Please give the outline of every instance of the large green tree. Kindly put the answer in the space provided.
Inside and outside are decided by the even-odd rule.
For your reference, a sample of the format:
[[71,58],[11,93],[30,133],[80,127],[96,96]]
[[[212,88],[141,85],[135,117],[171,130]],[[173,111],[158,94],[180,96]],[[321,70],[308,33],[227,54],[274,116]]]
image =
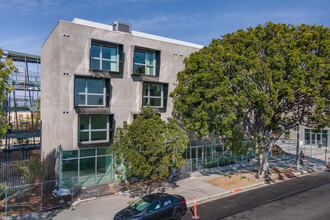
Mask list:
[[3,108],[3,102],[8,94],[13,88],[9,86],[8,87],[7,81],[9,77],[9,76],[15,68],[11,59],[4,59],[3,56],[3,51],[0,47],[0,138],[4,137],[3,136],[7,131],[8,127],[8,123],[7,121],[5,112]]
[[316,128],[329,126],[329,96],[330,86],[329,82],[330,58],[330,29],[322,26],[311,26],[302,24],[298,26],[269,22],[265,24],[227,34],[218,39],[213,39],[209,45],[194,53],[184,60],[185,69],[177,74],[178,85],[171,94],[174,101],[175,112],[189,131],[196,131],[200,137],[213,132],[218,135],[228,137],[228,140],[241,140],[246,137],[251,140],[259,155],[260,174],[269,175],[269,164],[268,159],[271,153],[271,148],[281,135],[290,130],[296,128],[298,123]]
[[142,112],[130,125],[125,121],[122,128],[117,128],[113,144],[111,150],[114,154],[116,159],[116,167],[119,171],[123,165],[125,171],[120,173],[122,178],[127,178],[136,177],[144,179],[148,182],[148,193],[150,193],[150,181],[169,176],[169,167],[178,168],[184,163],[183,153],[185,152],[188,144],[188,138],[186,132],[179,127],[174,119],[171,119],[167,122],[163,121],[159,116],[154,113],[153,109],[148,106],[142,110]]

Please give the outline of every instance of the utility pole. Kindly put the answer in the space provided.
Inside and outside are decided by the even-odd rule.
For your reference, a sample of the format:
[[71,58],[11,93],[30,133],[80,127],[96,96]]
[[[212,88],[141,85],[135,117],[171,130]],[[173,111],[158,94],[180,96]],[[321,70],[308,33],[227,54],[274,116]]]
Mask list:
[[299,161],[300,163],[299,158],[299,106],[298,108],[298,115],[297,120],[298,118],[297,129],[297,142],[296,153],[297,155],[296,154],[297,164],[297,169],[299,172]]

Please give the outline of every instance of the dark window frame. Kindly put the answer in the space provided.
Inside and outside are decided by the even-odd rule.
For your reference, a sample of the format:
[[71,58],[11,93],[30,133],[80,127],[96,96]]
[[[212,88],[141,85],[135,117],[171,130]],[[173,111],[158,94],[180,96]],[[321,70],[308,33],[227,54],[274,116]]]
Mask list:
[[[143,99],[146,98],[147,98],[147,102],[145,102],[150,104],[150,98],[161,98],[161,106],[154,106],[150,105],[150,107],[155,108],[161,108],[159,109],[165,108],[167,107],[168,93],[168,83],[154,82],[148,81],[144,81],[142,87],[142,107],[146,107],[147,106],[143,105]],[[144,84],[145,85],[160,85],[162,90],[161,92],[161,96],[150,96],[150,86],[148,86],[148,95],[143,95]]]
[[[106,79],[93,78],[85,77],[75,77],[74,80],[74,106],[77,107],[105,107],[107,106],[108,98],[107,83],[108,83]],[[101,105],[92,105],[88,104],[88,96],[101,96],[101,93],[92,93],[88,92],[88,81],[93,81],[91,80],[102,81],[103,81],[103,95],[102,93],[103,99],[103,104]],[[83,92],[77,92],[76,89],[77,89],[76,82],[78,80],[85,80],[85,91]],[[83,104],[78,104],[76,103],[78,94],[79,95],[84,95],[85,97],[85,103]]]
[[[124,45],[119,43],[108,41],[92,38],[90,38],[89,59],[89,65],[90,71],[96,71],[114,73],[123,73],[123,69],[124,65],[123,66],[124,60]],[[117,69],[116,71],[109,69],[111,70],[105,70],[101,68],[102,58],[100,53],[100,68],[92,68],[92,47],[93,43],[95,45],[102,45],[110,47],[116,47],[117,49]],[[110,60],[109,60],[111,62],[115,62]],[[101,49],[100,52],[101,54]]]
[[[160,61],[161,51],[153,49],[142,47],[137,46],[133,46],[133,67],[132,74],[135,75],[141,75],[153,77],[159,77],[160,67]],[[144,64],[140,63],[136,63],[134,58],[135,56],[135,52],[145,53],[145,62]],[[153,54],[154,58],[153,60],[154,64],[153,65],[149,65],[147,63],[147,55],[148,53]],[[145,68],[144,73],[141,73],[135,72],[135,65],[144,66]],[[149,66],[149,67],[153,66],[153,73],[152,75],[146,74],[148,65]]]
[[[113,130],[114,118],[113,114],[79,114],[78,117],[78,129],[77,127],[78,135],[78,145],[85,145],[96,144],[109,143],[112,141],[113,137]],[[91,128],[92,122],[92,116],[96,116],[94,115],[99,115],[106,116],[107,121],[106,124],[106,129],[93,129]],[[99,140],[93,141],[91,135],[92,132],[96,132],[98,131],[106,131],[106,140]],[[80,126],[80,117],[82,116],[88,116],[89,120],[88,125],[88,129],[81,129]],[[80,133],[83,132],[88,132],[89,138],[89,140],[87,141],[80,141]]]

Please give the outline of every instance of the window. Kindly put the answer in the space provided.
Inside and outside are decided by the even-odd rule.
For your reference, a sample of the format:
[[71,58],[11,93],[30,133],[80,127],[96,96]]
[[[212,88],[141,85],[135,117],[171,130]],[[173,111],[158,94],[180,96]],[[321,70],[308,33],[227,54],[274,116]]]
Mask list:
[[311,141],[310,143],[310,129],[305,129],[305,143],[306,145],[310,145]]
[[163,198],[161,201],[162,207],[170,205],[172,202],[170,198]]
[[159,76],[160,58],[160,51],[158,51],[146,50],[142,48],[140,49],[135,49],[134,52],[134,58],[133,73],[136,74],[140,74],[152,76]]
[[91,46],[91,55],[90,68],[93,69],[111,71],[118,72],[119,63],[119,59],[118,46],[107,45],[105,44],[95,43],[93,42]]
[[145,200],[142,198],[140,198],[129,206],[130,208],[131,209],[137,211],[139,213],[143,211],[149,206],[150,202],[149,200]]
[[163,107],[163,85],[159,84],[152,84],[146,83],[144,84],[143,85],[143,107],[147,105],[147,103],[149,103],[151,107]]
[[306,145],[318,145],[322,144],[324,146],[328,146],[328,130],[322,130],[318,132],[315,132],[311,129],[305,129],[304,140],[304,141]]
[[113,156],[111,155],[108,147],[103,148],[91,148],[65,151],[61,151],[60,174],[60,188],[69,188],[73,187],[77,185],[84,187],[102,184],[118,181],[113,169]]
[[154,211],[160,208],[160,205],[159,200],[158,200],[154,202],[149,206],[148,210],[153,211]]
[[79,118],[79,143],[92,143],[105,142],[109,142],[109,126],[110,128],[109,121],[109,116],[105,115],[80,115]]
[[104,80],[94,79],[90,79],[76,78],[75,81],[75,106],[104,106],[105,104],[105,82]]

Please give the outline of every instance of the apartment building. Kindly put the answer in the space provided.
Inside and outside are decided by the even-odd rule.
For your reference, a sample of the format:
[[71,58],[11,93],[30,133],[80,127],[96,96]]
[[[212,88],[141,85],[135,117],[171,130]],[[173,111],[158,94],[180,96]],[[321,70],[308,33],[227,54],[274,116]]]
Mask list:
[[[143,107],[148,103],[163,120],[172,117],[173,104],[169,97],[170,92],[174,90],[175,86],[177,73],[184,69],[183,59],[204,46],[195,44],[139,32],[132,30],[131,25],[123,22],[115,22],[111,25],[98,23],[75,18],[72,22],[60,20],[41,48],[41,83],[42,89],[41,93],[42,149],[45,156],[55,156],[57,160],[56,170],[61,186],[69,186],[77,184],[84,186],[90,186],[112,182],[119,181],[113,169],[113,159],[108,150],[112,142],[115,129],[122,126],[123,121],[132,122],[136,114],[140,113]],[[221,161],[227,163],[224,159],[228,153],[230,162],[234,156],[224,148],[223,143],[218,139],[203,141],[191,141],[186,153],[186,158],[191,159],[192,170],[211,165],[219,165]],[[329,146],[330,132],[327,128],[318,132],[300,125],[300,145]],[[290,134],[291,141],[295,146],[296,131],[292,130]]]
[[169,97],[169,93],[174,90],[177,73],[184,69],[183,59],[204,46],[144,33],[131,30],[131,25],[123,22],[115,22],[111,25],[98,23],[74,18],[73,22],[59,21],[41,48],[42,63],[41,68],[41,82],[43,89],[41,93],[42,149],[46,156],[54,156],[58,158],[56,169],[62,186],[67,186],[78,183],[83,186],[89,186],[117,181],[117,177],[112,169],[113,159],[108,150],[111,144],[115,129],[122,126],[123,121],[131,122],[136,114],[140,113],[143,106],[149,103],[156,113],[164,120],[172,116],[173,105]]

